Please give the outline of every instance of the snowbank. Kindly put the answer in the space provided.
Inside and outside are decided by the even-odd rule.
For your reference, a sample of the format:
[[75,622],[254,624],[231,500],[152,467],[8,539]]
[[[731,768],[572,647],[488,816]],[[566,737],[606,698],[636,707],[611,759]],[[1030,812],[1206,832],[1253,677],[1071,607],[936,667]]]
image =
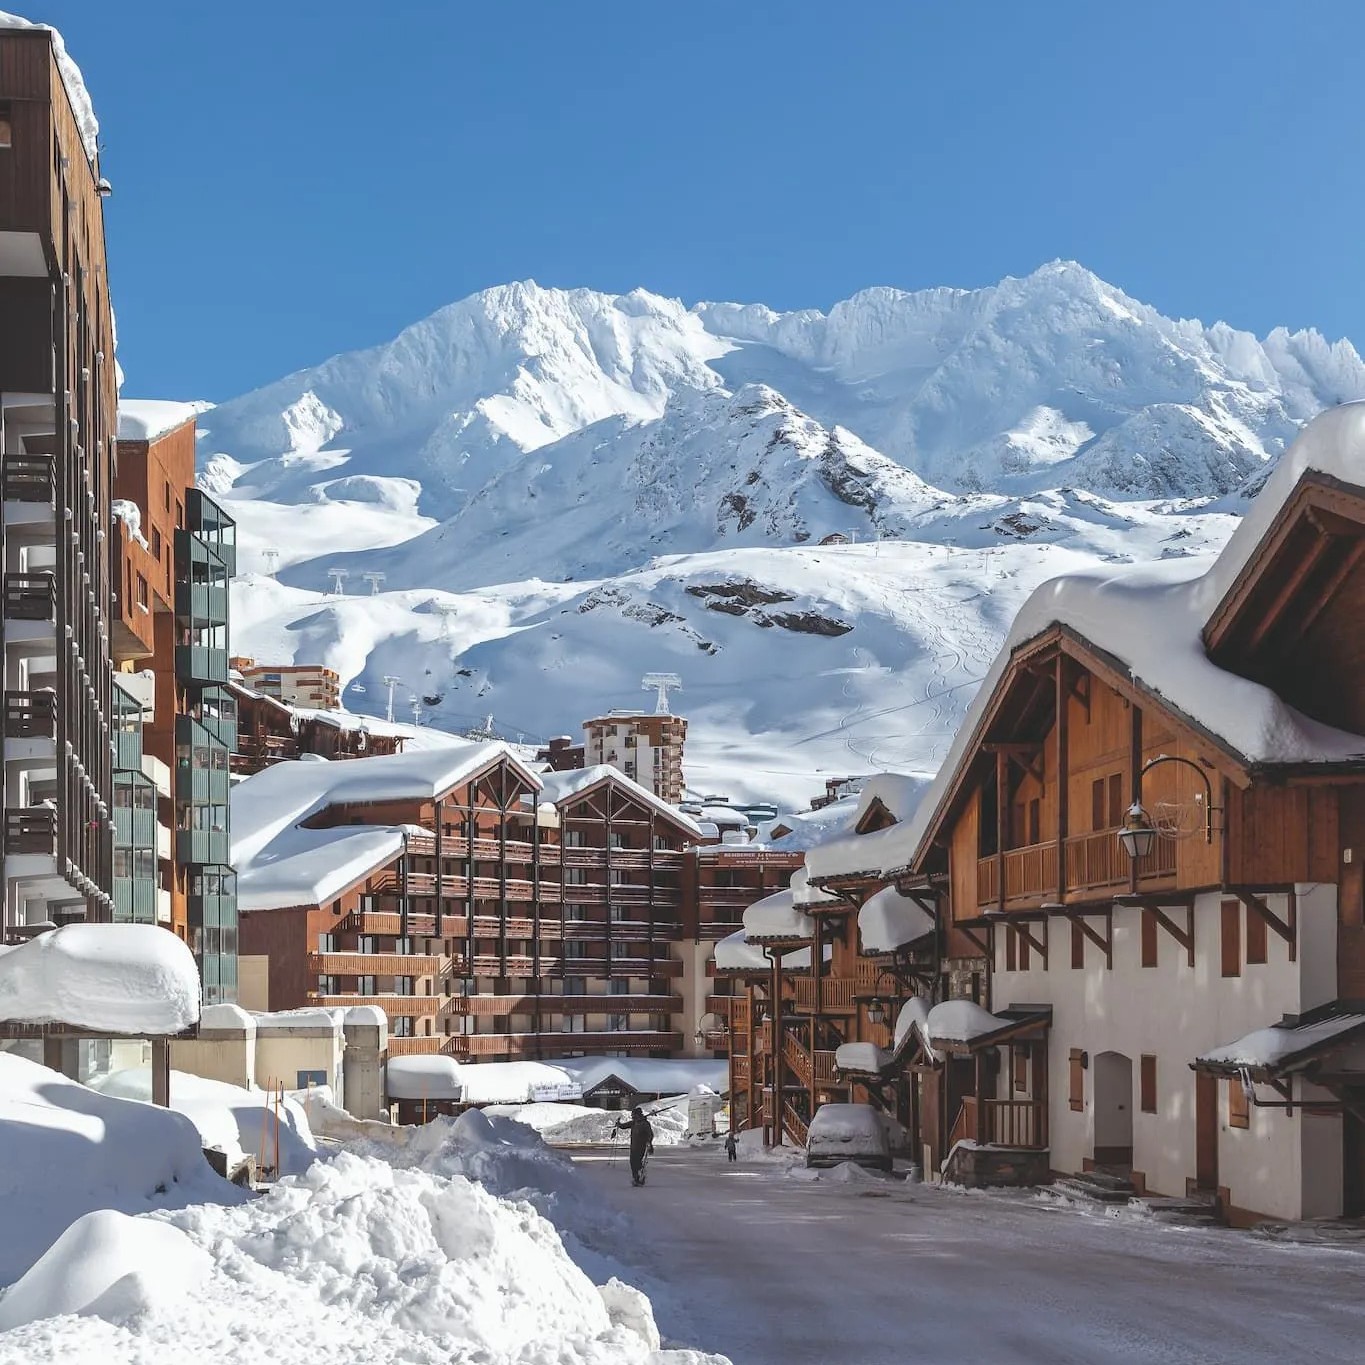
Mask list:
[[200,1009],[200,982],[193,955],[187,945],[160,926],[132,924],[72,924],[43,933],[23,945],[0,949],[0,1018],[36,1024],[63,1023],[102,1032],[136,1036],[176,1034],[198,1021]]
[[134,1218],[109,1208],[87,1213],[70,1226],[24,1276],[0,1296],[0,1333],[43,1318],[72,1314],[92,1314],[115,1322],[172,1303],[209,1277],[211,1257],[175,1227],[144,1218]]
[[46,1068],[13,1055],[0,1053],[0,1207],[3,1211],[3,1233],[0,1237],[0,1285],[21,1277],[73,1221],[96,1209],[113,1209],[131,1214],[207,1201],[236,1202],[245,1196],[213,1172],[202,1154],[200,1134],[183,1114],[95,1092]]
[[414,1054],[390,1058],[386,1064],[385,1085],[387,1097],[391,1100],[424,1100],[461,1101],[464,1091],[460,1069],[453,1059],[445,1056]]
[[[190,1119],[199,1131],[203,1146],[224,1151],[232,1159],[254,1154],[267,1169],[275,1168],[275,1102],[269,1091],[250,1089],[173,1070],[170,1079],[170,1107]],[[317,1156],[317,1148],[305,1111],[298,1102],[286,1095],[279,1109],[279,1173],[294,1174],[306,1169]],[[116,1071],[96,1082],[94,1088],[104,1095],[151,1104],[151,1072],[145,1068]]]

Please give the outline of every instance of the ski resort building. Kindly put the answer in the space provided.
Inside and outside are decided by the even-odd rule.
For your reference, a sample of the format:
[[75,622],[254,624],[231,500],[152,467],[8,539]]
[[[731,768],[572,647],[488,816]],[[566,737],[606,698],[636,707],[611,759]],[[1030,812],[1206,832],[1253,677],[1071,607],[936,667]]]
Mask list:
[[105,258],[102,181],[89,111],[64,80],[50,31],[42,29],[0,29],[0,102],[5,136],[0,148],[0,564],[3,575],[3,613],[0,617],[4,742],[1,940],[13,945],[52,923],[109,919],[113,912],[113,683],[107,642],[114,598],[107,544],[115,453],[115,362]]
[[678,716],[630,710],[611,710],[607,715],[584,721],[584,765],[590,768],[601,765],[612,766],[669,804],[676,805],[683,799],[683,761],[687,721]]
[[[921,1076],[921,1142],[927,1169],[967,1181],[1077,1175],[1103,1192],[1200,1201],[1233,1222],[1365,1214],[1365,742],[1357,669],[1365,570],[1365,405],[1348,405],[1313,420],[1281,462],[1221,555],[1113,575],[1075,575],[1043,585],[1021,611],[933,786],[910,818],[815,848],[806,858],[810,881],[858,906],[860,920],[889,886],[938,918],[932,942],[947,966],[926,982],[896,979],[891,1003],[900,1026],[880,1054],[849,1046],[861,1023],[849,1015],[827,1076],[891,1079],[901,1070]],[[812,948],[817,965],[837,912],[798,897],[795,906],[752,906],[741,941],[716,956],[748,970],[750,1002],[761,989],[755,947],[763,951],[783,1027],[769,1026],[769,1088],[751,1083],[751,1106],[770,1124],[772,1093],[796,1107],[780,1063],[798,1066],[799,988],[825,1001],[833,992],[839,949],[807,985],[771,961]],[[758,1065],[752,1040],[735,1076]]]
[[241,897],[243,1000],[257,1008],[378,1004],[391,1019],[390,1053],[426,1052],[473,1060],[515,1060],[597,1053],[663,1056],[681,1051],[688,1022],[679,983],[683,847],[698,831],[687,818],[609,767],[537,776],[499,742],[470,743],[335,764],[303,761],[274,764],[234,789],[234,853]]
[[200,968],[205,1002],[212,1004],[236,999],[237,925],[234,875],[229,863],[229,756],[236,745],[236,703],[228,691],[229,582],[236,565],[235,525],[213,499],[195,486],[196,408],[186,404],[125,401],[120,407],[114,531],[119,586],[112,641],[120,699],[116,753],[115,918],[163,924],[190,943]]
[[238,679],[231,679],[226,690],[236,709],[236,745],[231,756],[231,772],[245,777],[273,764],[309,755],[334,760],[391,754],[401,751],[405,742],[398,730],[370,717],[359,717],[337,709],[320,710],[283,701],[251,688]]
[[238,670],[245,685],[262,695],[295,706],[321,710],[338,709],[341,703],[340,676],[335,670],[321,665],[288,665],[264,664],[248,658],[234,658],[230,663]]

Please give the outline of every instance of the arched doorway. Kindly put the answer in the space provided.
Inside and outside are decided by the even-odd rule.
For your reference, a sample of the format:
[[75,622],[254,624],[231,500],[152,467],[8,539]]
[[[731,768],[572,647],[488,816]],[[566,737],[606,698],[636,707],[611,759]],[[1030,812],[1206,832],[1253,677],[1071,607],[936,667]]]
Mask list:
[[1132,1059],[1121,1053],[1110,1051],[1098,1054],[1094,1059],[1094,1161],[1097,1167],[1131,1167],[1133,1156]]

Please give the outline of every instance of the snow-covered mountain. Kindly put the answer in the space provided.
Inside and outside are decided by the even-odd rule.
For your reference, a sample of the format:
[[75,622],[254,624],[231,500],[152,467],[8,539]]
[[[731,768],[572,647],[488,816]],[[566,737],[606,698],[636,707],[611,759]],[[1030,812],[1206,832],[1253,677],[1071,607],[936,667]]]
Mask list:
[[[869,289],[829,310],[780,314],[759,305],[683,304],[638,290],[623,296],[515,284],[482,292],[433,314],[383,346],[334,358],[205,413],[200,477],[239,518],[244,576],[235,598],[236,647],[260,657],[328,661],[375,704],[382,674],[398,672],[442,724],[457,725],[488,711],[529,736],[572,731],[586,714],[637,700],[638,674],[665,666],[684,675],[691,778],[700,786],[800,798],[819,772],[858,770],[880,761],[931,773],[942,747],[906,715],[940,688],[948,700],[929,707],[934,735],[952,728],[1026,589],[1063,566],[1216,550],[1268,466],[1303,421],[1325,406],[1365,395],[1365,366],[1349,342],[1278,330],[1265,337],[1164,317],[1074,264],[1058,263],[979,291]],[[345,570],[352,595],[384,574],[376,597],[328,596],[329,569]],[[865,545],[820,546],[834,532]],[[261,576],[270,549],[279,582]]]

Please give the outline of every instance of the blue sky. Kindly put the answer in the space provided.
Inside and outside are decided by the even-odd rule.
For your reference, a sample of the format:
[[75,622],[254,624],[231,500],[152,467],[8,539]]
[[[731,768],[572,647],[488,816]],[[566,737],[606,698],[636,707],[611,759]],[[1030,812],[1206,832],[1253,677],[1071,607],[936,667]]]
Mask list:
[[756,0],[522,0],[516,4],[450,0],[294,0],[211,5],[175,0],[36,0],[22,12],[60,27],[88,79],[104,129],[112,285],[130,394],[224,399],[336,352],[381,341],[446,302],[508,279],[765,302],[778,308],[825,306],[868,284],[976,286],[1068,256],[1166,312],[1263,331],[1279,323],[1365,340],[1359,55],[1365,45],[1365,5],[1344,0],[1175,2]]

